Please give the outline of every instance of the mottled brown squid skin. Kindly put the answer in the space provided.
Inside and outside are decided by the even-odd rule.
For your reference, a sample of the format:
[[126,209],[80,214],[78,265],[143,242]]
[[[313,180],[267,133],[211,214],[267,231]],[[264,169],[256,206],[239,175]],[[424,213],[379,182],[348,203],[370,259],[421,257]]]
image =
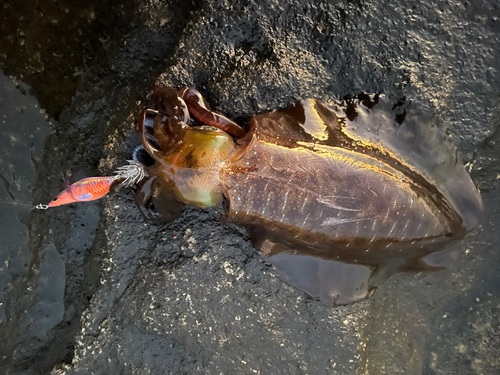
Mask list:
[[[256,247],[269,253],[280,249],[332,259],[342,258],[366,261],[405,252],[416,256],[441,249],[444,244],[460,240],[466,233],[461,216],[438,187],[396,155],[373,144],[352,139],[343,129],[335,111],[316,100],[302,100],[291,108],[253,117],[250,122],[250,130],[247,134],[235,123],[209,110],[198,91],[193,89],[175,90],[168,88],[154,88],[153,95],[158,111],[145,112],[140,121],[139,132],[144,146],[156,162],[149,170],[150,175],[161,178],[149,188],[159,201],[162,195],[173,197],[182,203],[203,207],[211,206],[220,202],[222,189],[229,202],[229,211],[225,220],[248,228]],[[212,134],[207,130],[188,127],[189,111],[199,119],[231,132],[239,138],[237,149],[226,134]],[[216,138],[220,138],[224,147],[212,147]],[[158,148],[154,147],[148,139],[148,134],[156,140]],[[144,124],[147,116],[151,117],[148,128]]]
[[[340,133],[334,113],[325,113],[322,118],[331,121],[322,142],[313,138],[298,124],[307,122],[297,112],[297,107],[252,118],[249,133],[243,141],[248,143],[220,173],[225,195],[229,200],[229,211],[225,220],[246,227],[251,234],[256,247],[271,253],[280,249],[332,259],[355,259],[367,264],[382,257],[393,256],[404,250],[407,254],[421,255],[443,248],[443,244],[460,240],[466,233],[460,216],[430,183],[402,165],[400,161],[379,153],[374,149],[351,144]],[[322,108],[318,105],[315,112],[320,112]]]
[[[450,245],[461,240],[467,232],[479,224],[482,211],[481,197],[450,145],[443,143],[441,136],[414,116],[399,128],[401,118],[389,100],[377,107],[377,99],[365,98],[362,106],[342,103],[337,107],[309,99],[300,101],[293,107],[253,117],[250,122],[250,131],[246,132],[234,122],[210,110],[199,93],[193,89],[176,90],[166,87],[155,87],[152,94],[156,110],[147,110],[139,117],[139,135],[145,149],[156,162],[147,169],[149,177],[140,182],[135,198],[145,216],[154,221],[172,221],[181,214],[185,204],[208,208],[219,203],[223,192],[229,203],[229,210],[223,220],[242,226],[247,229],[256,248],[268,255],[267,260],[286,281],[330,305],[350,303],[367,297],[371,291],[394,272],[439,268],[450,264],[456,252]],[[199,121],[225,131],[189,126],[189,111]],[[235,144],[229,133],[238,139]]]

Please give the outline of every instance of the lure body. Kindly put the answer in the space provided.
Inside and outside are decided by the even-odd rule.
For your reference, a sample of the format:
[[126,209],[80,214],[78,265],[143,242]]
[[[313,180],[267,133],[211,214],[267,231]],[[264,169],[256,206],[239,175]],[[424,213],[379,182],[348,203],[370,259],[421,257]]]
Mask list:
[[79,180],[71,185],[63,191],[52,201],[48,205],[48,207],[53,207],[76,202],[90,201],[102,198],[109,192],[112,185],[120,176],[105,176],[103,177],[92,177]]
[[90,201],[100,199],[110,192],[116,192],[122,187],[129,187],[142,180],[146,175],[145,169],[140,163],[129,160],[127,165],[119,167],[113,176],[91,177],[82,179],[70,185],[64,190],[52,201],[47,205],[39,204],[36,208],[45,209],[71,203]]

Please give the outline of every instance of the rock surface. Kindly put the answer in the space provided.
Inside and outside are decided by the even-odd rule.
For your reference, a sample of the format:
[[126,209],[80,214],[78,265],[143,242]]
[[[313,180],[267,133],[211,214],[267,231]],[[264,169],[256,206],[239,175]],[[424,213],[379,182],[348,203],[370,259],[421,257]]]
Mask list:
[[[131,192],[124,191],[99,203],[79,204],[33,213],[29,221],[29,269],[18,273],[5,292],[5,318],[0,324],[1,349],[0,370],[10,374],[162,374],[169,373],[378,374],[491,374],[500,372],[499,303],[500,161],[496,145],[500,140],[500,7],[494,0],[456,2],[419,0],[403,5],[396,2],[360,1],[198,1],[173,1],[166,4],[150,0],[135,0],[115,5],[74,1],[38,2],[23,10],[4,3],[0,35],[0,68],[30,84],[43,107],[58,120],[44,146],[45,151],[37,167],[38,177],[32,193],[35,202],[46,202],[59,192],[58,176],[61,172],[81,170],[83,175],[106,175],[126,160],[138,143],[134,120],[153,82],[198,88],[213,108],[243,123],[255,114],[291,105],[297,98],[336,98],[366,92],[398,94],[435,113],[441,125],[447,127],[472,170],[471,174],[482,191],[486,209],[482,231],[464,242],[464,251],[451,269],[431,274],[397,274],[379,288],[369,300],[341,308],[329,309],[274,277],[259,259],[242,230],[218,222],[219,210],[189,209],[172,224],[158,228],[145,223],[134,205]],[[65,280],[63,316],[58,308],[44,308],[45,318],[37,316],[36,301],[58,301],[60,280]]]

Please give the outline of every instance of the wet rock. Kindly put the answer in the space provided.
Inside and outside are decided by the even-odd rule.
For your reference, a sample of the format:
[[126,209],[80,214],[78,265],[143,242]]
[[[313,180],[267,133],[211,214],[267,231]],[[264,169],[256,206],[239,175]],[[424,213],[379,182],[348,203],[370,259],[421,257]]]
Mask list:
[[[159,3],[144,0],[134,2],[132,14],[116,12],[110,24],[121,31],[107,39],[105,53],[82,66],[76,91],[66,91],[64,105],[75,94],[46,143],[33,196],[36,201],[46,201],[59,191],[57,176],[61,171],[81,169],[85,175],[107,174],[127,159],[138,141],[133,121],[154,81],[198,88],[213,108],[244,123],[251,115],[290,105],[297,99],[311,97],[326,99],[373,91],[404,96],[417,106],[429,109],[455,139],[479,186],[484,188],[486,215],[481,233],[464,241],[464,252],[449,270],[427,275],[401,274],[382,285],[368,301],[336,309],[327,308],[274,276],[260,260],[242,230],[218,222],[219,210],[189,209],[174,223],[159,228],[145,223],[134,205],[131,192],[123,191],[99,203],[61,207],[30,218],[30,251],[36,254],[52,242],[65,265],[66,282],[63,320],[31,346],[27,337],[4,355],[10,359],[1,364],[13,374],[40,373],[69,374],[84,373],[309,373],[368,374],[419,373],[498,373],[497,303],[498,234],[499,157],[495,146],[499,134],[498,109],[500,20],[496,16],[499,6],[493,1],[456,3],[416,1],[410,5],[362,1],[233,2],[228,1]],[[48,93],[65,78],[61,73],[51,80],[32,83],[36,93]],[[27,328],[12,323],[1,326],[2,332],[20,332]],[[76,47],[64,47],[58,72]],[[35,262],[32,269],[39,279],[47,271]],[[97,43],[99,33],[87,33],[88,43]],[[6,57],[13,56],[12,50],[0,50]],[[54,63],[46,54],[40,59]]]

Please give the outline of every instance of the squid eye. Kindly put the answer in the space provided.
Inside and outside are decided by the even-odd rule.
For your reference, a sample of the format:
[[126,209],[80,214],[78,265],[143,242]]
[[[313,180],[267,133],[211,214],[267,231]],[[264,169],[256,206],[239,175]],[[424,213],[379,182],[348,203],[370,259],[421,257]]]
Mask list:
[[134,150],[132,156],[134,161],[136,161],[140,163],[146,167],[152,166],[155,162],[153,158],[149,155],[142,145],[140,145]]

